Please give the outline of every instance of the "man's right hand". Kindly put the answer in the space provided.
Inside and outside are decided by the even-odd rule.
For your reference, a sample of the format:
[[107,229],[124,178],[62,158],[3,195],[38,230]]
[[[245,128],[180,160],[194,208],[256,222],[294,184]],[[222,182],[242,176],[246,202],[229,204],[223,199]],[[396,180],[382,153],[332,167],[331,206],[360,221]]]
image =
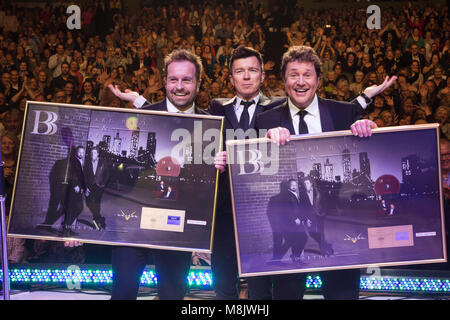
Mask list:
[[119,89],[117,85],[109,84],[108,87],[115,96],[116,96],[123,101],[131,102],[133,103],[139,95],[138,93],[131,90],[127,89],[123,92]]
[[226,167],[226,151],[222,151],[218,153],[217,153],[214,159],[214,164],[216,169],[218,169],[220,173],[223,173],[225,171]]

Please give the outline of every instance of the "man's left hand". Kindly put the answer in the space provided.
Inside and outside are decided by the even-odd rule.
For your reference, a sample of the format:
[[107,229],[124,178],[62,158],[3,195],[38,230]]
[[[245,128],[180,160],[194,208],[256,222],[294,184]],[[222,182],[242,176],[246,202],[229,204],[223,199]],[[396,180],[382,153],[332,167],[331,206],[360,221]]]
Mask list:
[[364,120],[359,120],[353,123],[350,127],[351,130],[354,136],[365,137],[371,136],[372,134],[372,129],[378,128],[377,124],[376,123],[372,121],[367,119],[362,119]]
[[386,77],[383,83],[379,85],[373,85],[369,87],[368,87],[363,91],[368,97],[372,99],[372,98],[381,93],[387,88],[391,86],[397,78],[397,76],[392,76],[389,80],[389,76],[386,76]]

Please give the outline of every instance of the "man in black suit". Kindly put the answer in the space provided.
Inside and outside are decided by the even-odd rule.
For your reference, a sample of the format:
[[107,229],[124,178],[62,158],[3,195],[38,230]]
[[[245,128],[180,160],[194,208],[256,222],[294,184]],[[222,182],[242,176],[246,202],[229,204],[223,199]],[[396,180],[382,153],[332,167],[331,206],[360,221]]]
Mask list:
[[[285,88],[288,98],[283,104],[258,116],[255,125],[256,129],[268,129],[267,135],[275,142],[282,144],[286,143],[291,135],[313,133],[351,129],[354,135],[367,136],[371,134],[371,129],[376,127],[376,124],[369,120],[360,120],[364,114],[364,110],[358,102],[339,102],[318,97],[316,93],[320,84],[321,76],[321,60],[312,48],[305,46],[293,46],[282,56],[281,71],[285,84]],[[323,292],[325,299],[359,299],[359,287],[360,273],[359,269],[337,271],[321,272],[321,277],[323,281]],[[274,289],[280,282],[285,284],[283,294],[273,291],[273,299],[301,299],[304,295],[306,274],[299,274],[272,276],[269,282],[266,277],[257,277],[266,279],[265,291],[270,291],[270,286],[273,281]],[[363,97],[369,104],[372,97],[379,93],[392,84],[397,77],[387,78],[382,85],[366,88],[363,93]],[[255,298],[264,298],[268,296],[261,295]],[[265,293],[262,288],[260,293]]]
[[163,197],[163,199],[175,199],[175,192],[170,185],[169,185],[166,192]]
[[267,206],[267,216],[271,227],[273,239],[273,254],[270,263],[276,263],[280,262],[283,257],[289,249],[286,242],[283,225],[284,225],[284,220],[281,214],[279,213],[283,211],[284,196],[288,190],[289,181],[284,181],[280,183],[280,193],[276,195],[271,197]]
[[63,236],[71,236],[75,234],[71,227],[82,211],[83,209],[83,195],[86,189],[86,186],[84,177],[83,166],[85,154],[85,149],[82,145],[75,148],[75,153],[70,157],[70,161],[68,173],[66,199],[64,202],[63,210],[64,214],[63,229]]
[[[152,253],[158,280],[158,295],[161,300],[182,300],[187,290],[187,281],[191,260],[191,252],[148,249],[133,247],[114,247],[112,253],[112,265],[114,273],[114,278],[112,292],[112,299],[136,299],[141,275],[145,267],[148,254]],[[196,107],[194,101],[200,87],[202,66],[200,58],[187,50],[175,50],[165,58],[165,80],[166,100],[153,104],[148,103],[143,97],[134,92],[129,91],[121,92],[117,86],[109,85],[110,90],[122,100],[132,102],[137,107],[150,110],[165,111],[175,113],[208,114]]]
[[[331,244],[326,241],[324,231],[324,223],[323,219],[326,214],[325,202],[322,199],[321,195],[312,178],[307,176],[300,181],[302,186],[299,190],[299,195],[300,209],[304,216],[306,229],[309,235],[319,244],[320,252],[323,256],[329,256],[333,254],[333,250]],[[306,243],[306,238],[303,244],[299,244],[300,249],[302,252]]]
[[[256,115],[270,109],[283,102],[284,98],[269,99],[261,93],[260,88],[264,80],[263,61],[260,53],[252,49],[242,46],[235,49],[230,59],[230,81],[235,88],[236,96],[231,99],[214,99],[211,103],[208,113],[213,115],[225,117],[224,128],[224,145],[227,138],[233,139],[237,137],[241,138],[245,136],[245,132],[251,135],[251,130],[254,126]],[[222,173],[219,178],[219,190],[218,194],[214,235],[213,251],[211,259],[215,290],[217,299],[235,300],[239,298],[238,283],[238,274],[231,201],[229,179],[227,173]],[[141,96],[134,94],[133,105],[139,108],[147,106],[148,102]],[[237,129],[243,129],[237,133]],[[220,154],[224,156],[225,152]]]
[[110,169],[108,163],[99,157],[99,150],[97,147],[93,147],[90,152],[91,154],[89,159],[85,162],[84,169],[85,181],[87,189],[86,190],[86,204],[93,214],[93,221],[94,227],[98,230],[105,229],[106,227],[105,218],[101,214],[101,201],[103,194],[105,188],[110,176]]
[[[260,89],[265,77],[263,60],[261,54],[257,51],[248,47],[240,46],[234,50],[230,59],[230,74],[229,78],[235,89],[235,96],[231,99],[212,99],[208,112],[213,115],[224,116],[224,151],[225,149],[225,140],[245,137],[251,135],[257,115],[274,107],[283,102],[285,98],[269,98],[263,95]],[[238,283],[239,283],[232,211],[232,206],[228,173],[222,172],[219,177],[219,184],[214,235],[213,252],[211,258],[212,269],[216,298],[222,300],[234,300],[239,299]],[[222,152],[217,156],[224,157],[226,153]]]
[[56,160],[54,164],[51,169],[49,177],[49,185],[50,195],[48,207],[46,215],[44,222],[36,226],[40,229],[45,230],[51,230],[51,226],[60,218],[63,213],[64,201],[66,197],[67,187],[67,174],[69,171],[68,166],[68,162],[70,158],[70,154],[67,158]]
[[301,244],[306,243],[307,237],[305,230],[305,226],[310,222],[301,207],[302,205],[299,192],[298,183],[295,179],[290,179],[288,182],[288,189],[282,193],[281,205],[278,214],[283,222],[283,232],[287,244],[286,247],[287,249],[291,248],[292,255],[291,259],[295,262],[300,262],[300,256],[303,250]]
[[[316,124],[312,128],[314,132],[341,130],[348,129],[352,123],[363,115],[365,107],[371,102],[371,98],[390,86],[396,78],[387,79],[382,85],[366,88],[362,94],[350,103],[346,103],[329,100],[332,106],[326,105],[320,115],[316,111]],[[298,299],[302,297],[305,287],[305,275],[288,274],[274,277],[251,277],[247,279],[249,291],[249,299]],[[259,113],[254,121],[255,129],[270,129],[268,135],[275,143],[284,143],[289,140],[290,134],[299,134],[294,129],[287,105],[287,100],[283,100],[272,108],[268,108],[265,112]],[[320,61],[317,57],[318,65],[316,73],[308,73],[308,77],[314,76],[315,82],[307,90],[305,84],[298,90],[299,100],[303,100],[306,95],[311,101],[315,97],[319,82],[320,72]],[[225,199],[221,191],[216,213],[217,222],[220,218],[221,205],[228,208],[229,216],[228,228],[223,227],[229,234],[232,229],[231,199]],[[360,121],[353,124],[351,128],[355,135],[364,136],[370,133],[370,125],[375,125],[370,121]],[[223,173],[226,167],[226,152],[221,152],[216,157],[214,162],[216,167]],[[212,255],[225,256],[215,244]],[[220,239],[220,228],[215,229],[215,243]],[[229,246],[234,245],[231,234],[226,242]],[[290,87],[285,86],[288,95],[294,95]],[[231,279],[233,269],[229,269],[228,278]],[[344,122],[340,119],[347,120],[348,124]],[[224,180],[228,187],[229,181]],[[224,106],[223,113],[227,114]],[[215,282],[219,280],[215,275]],[[358,285],[359,283],[359,270],[358,272]],[[230,257],[227,261],[233,261]],[[229,279],[227,283],[233,283]],[[287,73],[282,71],[283,75]]]

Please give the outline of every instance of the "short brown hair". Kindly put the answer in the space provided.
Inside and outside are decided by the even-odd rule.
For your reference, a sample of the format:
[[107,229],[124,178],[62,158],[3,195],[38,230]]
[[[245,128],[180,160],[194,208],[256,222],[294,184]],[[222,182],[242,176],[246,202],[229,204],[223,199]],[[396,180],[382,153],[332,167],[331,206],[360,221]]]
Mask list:
[[166,78],[167,76],[167,71],[168,65],[172,63],[173,62],[188,61],[194,64],[196,71],[196,78],[197,82],[199,82],[203,71],[202,63],[200,57],[188,50],[184,49],[175,49],[169,54],[165,57],[164,62],[164,71]]
[[293,61],[304,62],[310,62],[313,64],[318,78],[320,78],[322,74],[322,63],[319,57],[313,48],[306,46],[292,46],[283,55],[281,63],[281,75],[282,79],[285,79],[286,68],[288,63]]
[[234,61],[240,59],[251,57],[253,56],[257,58],[260,64],[262,73],[264,70],[264,66],[263,59],[261,53],[256,50],[252,48],[241,45],[242,46],[240,46],[233,50],[229,63],[230,71],[231,74]]

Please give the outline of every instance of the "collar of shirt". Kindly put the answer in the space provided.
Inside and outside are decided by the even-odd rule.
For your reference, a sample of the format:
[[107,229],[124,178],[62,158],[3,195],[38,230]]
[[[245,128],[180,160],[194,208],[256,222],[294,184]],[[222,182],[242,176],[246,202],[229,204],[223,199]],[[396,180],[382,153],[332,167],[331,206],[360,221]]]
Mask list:
[[184,111],[181,111],[171,103],[169,99],[166,98],[167,110],[170,113],[179,113],[190,114],[194,114],[195,112],[195,102],[193,102],[193,105],[188,109]]
[[[316,94],[312,102],[308,107],[304,109],[307,113],[304,118],[307,125],[309,133],[320,133],[322,132],[320,116],[318,101],[317,94]],[[298,134],[299,117],[298,112],[301,110],[295,106],[292,102],[290,98],[288,98],[288,104],[292,121],[296,134]]]
[[[238,120],[239,121],[243,111],[244,111],[244,106],[240,102],[244,100],[238,97],[236,95],[234,99],[235,101],[234,106],[234,110]],[[248,108],[249,118],[252,119],[257,105],[261,96],[261,94],[260,92],[257,96],[251,99],[252,100],[255,102]]]

